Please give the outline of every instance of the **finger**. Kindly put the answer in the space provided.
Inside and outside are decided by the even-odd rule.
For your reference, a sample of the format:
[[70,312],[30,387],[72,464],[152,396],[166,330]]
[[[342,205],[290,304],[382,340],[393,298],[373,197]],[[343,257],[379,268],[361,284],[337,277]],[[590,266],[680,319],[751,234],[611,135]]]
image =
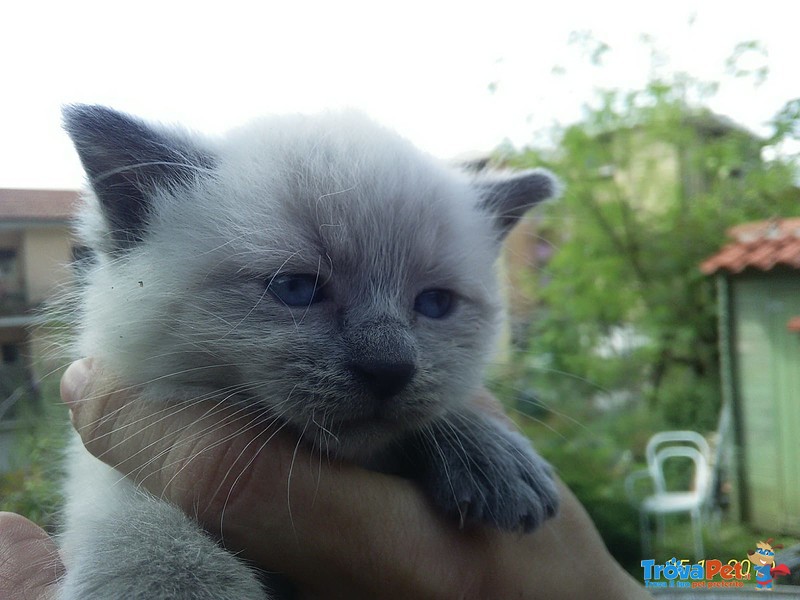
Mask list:
[[64,568],[55,545],[43,530],[23,517],[12,513],[0,513],[0,598],[11,600],[49,600],[56,597],[57,583],[64,573]]

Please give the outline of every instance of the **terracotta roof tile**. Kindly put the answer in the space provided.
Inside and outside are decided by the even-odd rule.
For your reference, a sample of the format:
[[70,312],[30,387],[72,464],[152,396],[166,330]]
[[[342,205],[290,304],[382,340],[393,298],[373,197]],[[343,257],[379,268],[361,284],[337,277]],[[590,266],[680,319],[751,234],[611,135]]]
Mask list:
[[703,273],[712,274],[722,270],[734,273],[738,273],[748,268],[753,268],[766,271],[780,265],[800,270],[800,218],[763,221],[740,225],[729,229],[728,236],[734,240],[725,246],[716,254],[705,260],[700,267]]
[[783,264],[796,268],[800,268],[800,238],[787,238],[776,253],[775,258],[776,263]]
[[0,188],[0,221],[68,221],[74,216],[78,203],[79,195],[78,191],[66,190],[5,189]]
[[787,330],[796,333],[800,332],[800,317],[796,316],[789,319],[787,323]]

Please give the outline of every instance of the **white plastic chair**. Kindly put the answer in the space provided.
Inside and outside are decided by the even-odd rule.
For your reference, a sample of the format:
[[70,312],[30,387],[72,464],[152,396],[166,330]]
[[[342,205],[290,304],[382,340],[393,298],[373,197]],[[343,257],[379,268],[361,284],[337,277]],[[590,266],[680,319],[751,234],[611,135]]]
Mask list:
[[[648,557],[651,553],[650,515],[655,515],[659,539],[663,541],[664,529],[664,515],[687,512],[691,515],[694,543],[695,559],[704,559],[704,548],[702,535],[704,514],[710,499],[711,485],[711,471],[709,466],[710,448],[704,437],[697,432],[689,431],[667,431],[655,434],[649,441],[646,449],[647,469],[631,473],[626,480],[625,485],[629,498],[636,504],[639,511],[643,556]],[[689,459],[693,462],[694,470],[693,485],[687,490],[674,491],[668,490],[664,474],[664,463],[675,458]],[[642,499],[637,498],[635,491],[637,481],[646,478],[651,479],[654,493]]]

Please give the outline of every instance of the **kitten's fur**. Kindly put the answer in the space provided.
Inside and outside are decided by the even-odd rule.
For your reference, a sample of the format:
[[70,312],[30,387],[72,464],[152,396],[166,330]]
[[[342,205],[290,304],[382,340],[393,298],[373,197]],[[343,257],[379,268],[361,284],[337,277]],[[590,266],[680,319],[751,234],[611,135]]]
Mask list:
[[[65,109],[65,122],[92,185],[80,222],[80,237],[97,253],[86,273],[78,353],[97,357],[126,384],[144,385],[146,397],[163,401],[235,388],[242,391],[232,399],[255,407],[274,406],[276,414],[310,442],[320,439],[319,425],[336,434],[325,438],[331,452],[373,468],[388,468],[388,456],[404,456],[405,474],[422,485],[438,507],[463,525],[482,523],[507,529],[531,530],[556,511],[557,497],[548,465],[533,452],[526,440],[470,409],[467,402],[477,393],[501,321],[500,293],[493,268],[503,237],[530,206],[554,194],[557,183],[546,171],[530,171],[509,179],[476,181],[442,166],[400,138],[353,113],[275,118],[257,122],[216,139],[151,125],[103,107],[75,106]],[[67,492],[67,525],[63,544],[68,568],[63,598],[269,598],[250,571],[174,508],[139,491],[76,445]],[[312,275],[326,297],[308,306],[288,307],[267,288],[281,274]],[[455,299],[445,315],[424,316],[415,303],[425,290],[449,290]]]

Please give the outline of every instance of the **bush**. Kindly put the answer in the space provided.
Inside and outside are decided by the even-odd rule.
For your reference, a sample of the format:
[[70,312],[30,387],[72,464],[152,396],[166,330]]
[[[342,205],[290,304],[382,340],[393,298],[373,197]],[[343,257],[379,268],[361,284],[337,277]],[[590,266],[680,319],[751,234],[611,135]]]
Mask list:
[[7,473],[0,475],[0,511],[16,512],[32,520],[48,530],[53,530],[56,513],[61,503],[60,489],[62,450],[65,444],[68,429],[65,409],[58,399],[58,376],[54,375],[42,382],[42,401],[38,404],[28,404],[20,408],[19,420],[20,426],[17,433],[11,463],[18,466]]

